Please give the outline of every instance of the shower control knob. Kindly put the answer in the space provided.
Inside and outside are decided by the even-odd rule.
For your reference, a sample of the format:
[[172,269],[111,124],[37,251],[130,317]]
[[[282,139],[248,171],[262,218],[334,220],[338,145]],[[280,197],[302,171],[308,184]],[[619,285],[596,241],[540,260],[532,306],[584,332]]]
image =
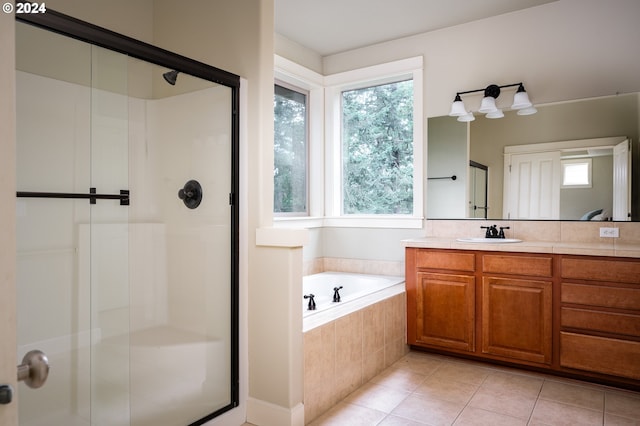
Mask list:
[[200,204],[202,199],[202,188],[200,184],[195,180],[189,180],[184,186],[183,188],[178,191],[178,196],[189,209],[193,209],[197,208]]

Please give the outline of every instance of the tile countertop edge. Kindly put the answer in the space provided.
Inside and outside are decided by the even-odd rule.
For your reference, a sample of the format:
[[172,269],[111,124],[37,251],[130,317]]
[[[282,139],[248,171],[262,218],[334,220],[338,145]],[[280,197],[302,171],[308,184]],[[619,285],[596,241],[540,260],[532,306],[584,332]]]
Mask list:
[[623,247],[624,249],[617,248],[612,244],[591,243],[542,241],[525,241],[517,243],[490,244],[478,243],[467,243],[459,242],[454,238],[432,237],[425,237],[423,238],[406,239],[401,241],[405,248],[434,248],[491,251],[500,251],[563,254],[584,255],[640,258],[640,246]]

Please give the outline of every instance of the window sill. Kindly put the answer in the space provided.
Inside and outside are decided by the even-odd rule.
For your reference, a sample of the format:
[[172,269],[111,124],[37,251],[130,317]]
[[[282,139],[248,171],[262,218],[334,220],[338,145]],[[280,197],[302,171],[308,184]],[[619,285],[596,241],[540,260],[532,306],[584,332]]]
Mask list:
[[402,217],[392,216],[354,215],[355,216],[324,217],[324,227],[339,227],[362,228],[387,228],[410,229],[419,229],[423,227],[423,219],[419,217],[407,216],[400,216]]
[[307,216],[301,217],[290,217],[282,216],[280,217],[275,217],[274,220],[273,226],[277,228],[319,228],[323,226],[323,217],[311,217]]
[[332,227],[359,228],[381,228],[404,229],[419,229],[423,228],[424,219],[419,217],[405,216],[401,217],[389,216],[358,215],[358,216],[320,217],[278,217],[274,218],[274,227],[281,228],[309,228]]

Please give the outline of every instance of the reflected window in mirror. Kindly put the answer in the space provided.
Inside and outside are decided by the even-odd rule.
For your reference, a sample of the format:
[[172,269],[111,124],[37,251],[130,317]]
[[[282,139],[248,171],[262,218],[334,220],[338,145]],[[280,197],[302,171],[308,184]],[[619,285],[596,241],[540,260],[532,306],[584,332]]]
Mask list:
[[592,187],[592,160],[588,157],[583,159],[569,159],[561,160],[562,172],[562,188],[588,188]]

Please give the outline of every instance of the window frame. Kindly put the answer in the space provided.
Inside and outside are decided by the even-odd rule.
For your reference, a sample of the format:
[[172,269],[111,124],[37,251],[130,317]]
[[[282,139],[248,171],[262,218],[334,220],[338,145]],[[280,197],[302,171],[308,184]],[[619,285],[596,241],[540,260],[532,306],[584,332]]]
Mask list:
[[[423,57],[419,56],[325,76],[278,55],[274,55],[274,78],[309,91],[309,149],[308,216],[274,216],[274,226],[282,228],[309,228],[332,227],[411,229],[422,229],[424,219],[424,169],[425,157],[423,130],[424,125],[423,112]],[[341,112],[340,103],[342,90],[398,81],[412,79],[414,95],[413,150],[414,173],[413,180],[413,213],[409,215],[341,215],[342,179],[341,166]]]
[[307,91],[308,117],[307,126],[308,130],[307,141],[308,168],[307,197],[307,215],[274,215],[274,225],[280,227],[303,228],[313,228],[322,227],[323,223],[322,219],[324,214],[324,183],[323,179],[324,161],[324,93],[323,76],[311,70],[278,55],[274,55],[274,83],[278,81],[292,86]]
[[[325,186],[327,190],[325,209],[325,226],[344,227],[400,228],[422,228],[424,207],[423,166],[424,162],[423,139],[423,111],[422,56],[406,59],[341,73],[325,77],[325,124],[326,145]],[[413,80],[413,106],[413,214],[343,214],[342,127],[342,92],[349,90],[359,89],[402,81]]]
[[310,117],[309,100],[310,95],[309,90],[304,89],[276,78],[274,81],[274,89],[276,85],[300,94],[305,95],[305,178],[305,211],[287,212],[277,212],[274,210],[274,217],[309,217],[310,193],[310,188],[309,179],[310,175],[309,171],[310,167],[309,130],[310,129],[309,122]]
[[[588,157],[583,158],[561,159],[561,189],[568,189],[591,188],[593,184],[592,179],[593,170],[592,158]],[[565,179],[566,169],[567,165],[574,165],[577,164],[587,164],[587,184],[565,184]]]
[[[347,151],[350,151],[350,147],[345,144],[345,140],[346,130],[344,121],[345,115],[345,98],[349,92],[368,91],[375,88],[410,82],[411,82],[411,91],[413,96],[413,78],[405,78],[405,79],[372,85],[367,85],[363,87],[354,89],[346,89],[341,91],[341,110],[340,114],[341,120],[341,139],[340,143],[341,155],[341,172],[342,176],[340,188],[341,192],[340,203],[341,201],[340,212],[340,217],[363,216],[371,216],[375,217],[382,216],[389,216],[393,217],[400,216],[405,216],[409,213],[400,214],[388,213],[347,213],[347,204],[345,200],[347,196],[347,192],[345,184],[345,172],[348,172],[347,164],[351,159],[346,156]],[[413,157],[413,131],[411,137],[412,145],[411,154]],[[412,129],[414,119],[412,110]],[[411,203],[413,208],[413,193]],[[412,192],[413,190],[413,181],[412,183]]]

